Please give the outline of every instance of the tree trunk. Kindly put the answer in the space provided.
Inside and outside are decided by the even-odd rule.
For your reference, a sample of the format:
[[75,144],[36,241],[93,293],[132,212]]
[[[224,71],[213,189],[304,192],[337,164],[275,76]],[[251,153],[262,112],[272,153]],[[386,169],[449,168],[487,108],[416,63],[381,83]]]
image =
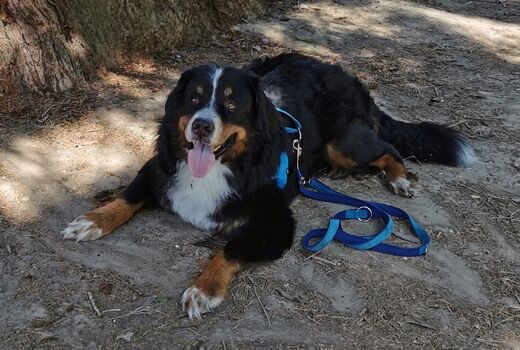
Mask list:
[[118,63],[122,58],[137,54],[141,55],[165,54],[187,41],[196,40],[215,27],[230,26],[239,19],[253,15],[261,11],[263,7],[263,0],[192,0],[188,1],[176,0],[0,0],[0,92],[4,94],[27,90],[39,92],[48,91],[63,91],[79,85],[93,77],[100,66],[110,67]]

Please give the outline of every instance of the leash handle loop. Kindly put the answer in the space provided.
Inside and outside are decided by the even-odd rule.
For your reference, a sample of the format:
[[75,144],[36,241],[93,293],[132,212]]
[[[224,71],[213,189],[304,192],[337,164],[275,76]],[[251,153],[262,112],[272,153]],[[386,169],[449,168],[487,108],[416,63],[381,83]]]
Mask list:
[[[381,203],[361,200],[344,194],[334,190],[315,178],[311,178],[309,182],[309,188],[300,185],[300,192],[305,196],[309,198],[321,201],[345,205],[359,207],[356,209],[350,209],[339,212],[330,220],[327,230],[323,229],[318,229],[312,230],[304,236],[303,243],[305,249],[315,252],[319,251],[326,247],[332,240],[336,240],[350,247],[357,249],[370,249],[387,254],[410,257],[423,255],[426,253],[431,241],[425,230],[407,213],[402,209]],[[394,228],[393,222],[391,216],[407,220],[413,233],[418,237],[421,243],[420,246],[411,248],[382,243],[389,238]],[[342,217],[347,220],[352,219],[365,220],[370,216],[371,219],[382,219],[385,225],[379,233],[369,236],[362,236],[354,235],[343,230],[339,222]],[[310,241],[317,238],[321,238],[318,243],[311,245]]]

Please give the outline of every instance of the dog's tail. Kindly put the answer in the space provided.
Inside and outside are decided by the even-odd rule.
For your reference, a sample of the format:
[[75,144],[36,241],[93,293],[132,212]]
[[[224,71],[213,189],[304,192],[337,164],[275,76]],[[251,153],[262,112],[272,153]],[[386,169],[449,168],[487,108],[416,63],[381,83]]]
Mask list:
[[410,123],[394,120],[381,110],[379,120],[381,128],[378,135],[384,140],[390,143],[396,148],[404,158],[409,158],[424,162],[436,163],[454,166],[468,166],[476,161],[476,157],[472,147],[468,140],[455,130],[447,126],[429,122],[414,123]]

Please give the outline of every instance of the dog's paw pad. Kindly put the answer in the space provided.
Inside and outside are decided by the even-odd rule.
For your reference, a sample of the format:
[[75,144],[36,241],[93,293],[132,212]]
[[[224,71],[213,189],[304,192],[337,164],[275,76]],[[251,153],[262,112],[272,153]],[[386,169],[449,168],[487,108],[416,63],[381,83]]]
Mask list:
[[201,315],[212,310],[222,303],[224,297],[218,296],[209,296],[196,286],[191,286],[183,293],[181,302],[182,306],[182,310],[187,313],[189,318],[192,319],[196,318],[200,320]]
[[94,240],[100,238],[102,235],[102,230],[93,222],[83,215],[78,217],[67,226],[62,232],[64,239],[71,240],[76,240],[76,242]]
[[390,187],[394,193],[404,197],[410,198],[414,196],[416,194],[415,185],[415,184],[408,179],[403,177],[400,177],[395,180],[388,183]]

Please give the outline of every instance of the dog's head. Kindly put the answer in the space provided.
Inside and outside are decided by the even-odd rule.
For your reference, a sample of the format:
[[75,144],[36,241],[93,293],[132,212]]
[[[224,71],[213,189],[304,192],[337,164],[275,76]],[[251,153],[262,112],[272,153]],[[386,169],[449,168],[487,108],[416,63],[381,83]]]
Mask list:
[[276,111],[259,86],[259,79],[251,72],[234,68],[205,65],[193,68],[183,73],[174,90],[170,93],[166,105],[166,115],[163,123],[167,124],[166,132],[171,134],[167,137],[176,139],[175,146],[180,147],[194,177],[205,177],[211,170],[215,162],[230,162],[236,159],[246,152],[251,139],[261,137],[265,139],[271,138],[278,126]]

